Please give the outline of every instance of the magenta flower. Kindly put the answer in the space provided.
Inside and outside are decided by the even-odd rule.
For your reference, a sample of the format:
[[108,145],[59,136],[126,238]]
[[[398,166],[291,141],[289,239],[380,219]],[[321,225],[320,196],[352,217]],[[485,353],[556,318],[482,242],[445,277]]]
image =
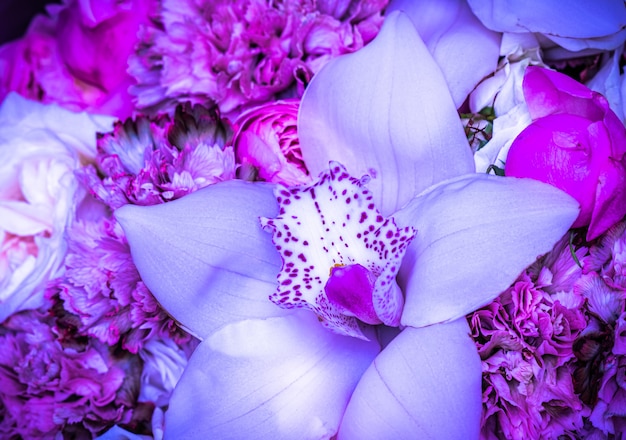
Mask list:
[[234,124],[237,128],[232,142],[236,157],[242,168],[239,173],[242,178],[257,177],[262,180],[274,183],[281,183],[288,186],[309,183],[311,180],[303,160],[296,128],[299,100],[286,100],[266,104],[252,109],[240,115]]
[[49,16],[40,15],[33,20],[25,36],[0,48],[0,69],[3,73],[0,83],[0,100],[10,91],[15,91],[31,99],[47,103],[54,102],[75,111],[82,110],[113,115],[122,118],[130,116],[134,108],[128,89],[134,82],[131,76],[126,72],[128,59],[136,44],[139,26],[148,22],[149,0],[133,0],[121,2],[86,0],[68,0],[62,5],[53,5],[48,8]]
[[[165,434],[173,437],[287,439],[478,438],[481,407],[481,367],[464,315],[494,299],[530,262],[563,234],[577,215],[576,202],[559,190],[535,181],[475,174],[469,147],[444,78],[408,18],[402,13],[389,14],[377,38],[364,49],[330,62],[311,82],[302,101],[298,122],[300,144],[307,167],[320,176],[318,182],[298,189],[237,181],[221,182],[169,203],[150,207],[124,206],[114,213],[127,234],[133,258],[144,281],[170,314],[203,339],[174,391],[166,417]],[[381,321],[396,326],[398,317],[403,330],[377,325]],[[344,335],[357,327],[364,339]],[[274,230],[273,238],[261,228],[261,221]],[[334,158],[344,163],[346,170],[335,164],[326,169]],[[320,319],[339,332],[327,331]],[[365,173],[372,178],[363,189]]]
[[505,171],[508,176],[529,177],[551,184],[573,196],[581,204],[581,211],[573,227],[589,226],[586,239],[591,240],[602,234],[626,215],[626,128],[611,109],[605,98],[566,76],[546,69],[529,66],[524,79],[524,93],[533,122],[514,140],[507,157]]
[[190,339],[161,308],[141,280],[136,268],[132,262],[129,248],[119,224],[113,220],[104,218],[96,222],[75,222],[69,230],[68,252],[64,262],[65,270],[63,274],[47,292],[48,297],[62,302],[62,309],[68,312],[67,319],[75,319],[75,329],[82,335],[89,335],[110,346],[120,343],[123,348],[132,353],[137,353],[147,341],[157,338],[170,338],[182,345]]
[[575,393],[572,363],[576,361],[574,350],[575,341],[588,326],[583,309],[584,297],[574,289],[574,280],[582,273],[571,255],[567,240],[560,241],[552,252],[534,264],[518,278],[516,282],[493,302],[469,316],[471,330],[482,358],[484,375],[482,437],[520,439],[541,437],[556,438],[568,432],[582,428],[585,416],[590,415],[590,410]]

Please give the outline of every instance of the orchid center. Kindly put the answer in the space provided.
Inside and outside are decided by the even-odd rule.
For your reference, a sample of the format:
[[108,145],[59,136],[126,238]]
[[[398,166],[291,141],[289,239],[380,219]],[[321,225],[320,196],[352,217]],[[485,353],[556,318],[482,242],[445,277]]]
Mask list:
[[403,295],[395,279],[407,247],[417,232],[412,227],[398,228],[392,218],[384,218],[374,205],[372,195],[366,187],[369,176],[358,179],[351,176],[341,164],[331,161],[329,170],[322,173],[313,185],[286,188],[279,185],[274,192],[280,209],[278,216],[272,219],[261,218],[261,225],[273,235],[273,242],[282,258],[282,268],[278,275],[278,288],[269,299],[283,308],[307,308],[313,311],[324,325],[335,332],[365,339],[361,329],[363,324],[398,326],[404,303]]

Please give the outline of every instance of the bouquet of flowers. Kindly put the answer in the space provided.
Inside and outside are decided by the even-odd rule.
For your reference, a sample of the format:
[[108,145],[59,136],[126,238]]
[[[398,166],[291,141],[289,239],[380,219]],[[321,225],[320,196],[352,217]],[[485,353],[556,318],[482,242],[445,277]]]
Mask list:
[[623,1],[590,2],[461,0],[279,0],[62,0],[34,18],[23,36],[0,47],[0,437],[8,439],[179,439],[619,439],[626,430],[626,81],[625,77],[626,7]]

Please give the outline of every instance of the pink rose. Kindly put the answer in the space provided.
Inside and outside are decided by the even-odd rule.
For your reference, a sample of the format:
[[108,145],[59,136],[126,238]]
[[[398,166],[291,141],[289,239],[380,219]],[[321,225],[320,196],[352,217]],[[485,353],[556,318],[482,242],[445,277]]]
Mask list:
[[525,99],[533,122],[515,139],[508,154],[505,171],[508,176],[533,178],[553,185],[574,197],[581,204],[581,211],[573,227],[589,226],[587,240],[593,240],[623,218],[626,213],[626,130],[623,124],[611,109],[605,98],[563,74],[538,67],[531,66],[526,69],[523,85]]
[[240,115],[235,124],[237,128],[233,141],[237,160],[242,166],[242,173],[247,174],[254,169],[261,180],[288,185],[298,185],[311,182],[301,153],[297,133],[297,116],[299,105],[299,100],[284,100],[256,107]]

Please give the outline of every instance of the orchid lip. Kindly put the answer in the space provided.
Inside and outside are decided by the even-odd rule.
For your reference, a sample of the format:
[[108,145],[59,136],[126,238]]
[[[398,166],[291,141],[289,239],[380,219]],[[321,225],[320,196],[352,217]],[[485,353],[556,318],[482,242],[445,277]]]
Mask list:
[[307,308],[315,312],[323,325],[340,334],[366,339],[360,322],[371,324],[399,325],[404,299],[395,279],[406,249],[417,232],[413,227],[398,228],[392,218],[385,219],[375,206],[372,193],[365,187],[368,177],[358,179],[350,175],[342,164],[330,162],[328,170],[321,173],[317,182],[307,186],[286,188],[276,186],[275,195],[280,208],[276,218],[261,218],[261,223],[265,230],[273,234],[273,242],[283,261],[276,292],[269,299],[282,308]]
[[373,302],[373,294],[375,286],[376,276],[369,270],[359,264],[353,264],[349,265],[337,265],[331,268],[331,274],[324,288],[325,293],[332,304],[343,310],[346,315],[350,314],[354,316],[365,323],[372,325],[377,325],[382,323],[375,310]]

